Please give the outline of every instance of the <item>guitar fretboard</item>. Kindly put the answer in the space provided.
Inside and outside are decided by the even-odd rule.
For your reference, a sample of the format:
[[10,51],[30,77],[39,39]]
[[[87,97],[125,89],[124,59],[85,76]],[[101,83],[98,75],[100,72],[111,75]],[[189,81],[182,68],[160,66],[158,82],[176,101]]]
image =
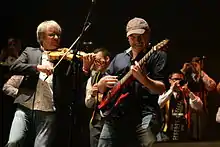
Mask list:
[[[140,66],[150,57],[148,56],[152,56],[151,55],[155,50],[153,46],[152,49],[138,62]],[[128,80],[128,78],[132,76],[132,71],[131,70],[119,81],[121,84],[125,84],[123,83]]]
[[[168,43],[168,41],[170,40],[166,39],[162,41],[155,46],[154,46],[149,50],[151,51],[147,51],[149,52],[138,62],[140,66],[150,57],[148,56],[151,56],[153,52],[159,49],[164,46],[164,45]],[[129,72],[119,81],[122,86],[132,75],[132,71],[130,69]]]

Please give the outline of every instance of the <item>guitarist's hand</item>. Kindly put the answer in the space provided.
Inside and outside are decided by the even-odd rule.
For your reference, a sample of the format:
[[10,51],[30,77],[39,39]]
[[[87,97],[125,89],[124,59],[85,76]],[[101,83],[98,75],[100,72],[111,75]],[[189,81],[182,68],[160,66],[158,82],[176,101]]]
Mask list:
[[133,77],[139,81],[140,83],[141,81],[142,80],[144,76],[142,72],[142,70],[140,66],[137,61],[135,61],[135,65],[132,65],[131,68],[132,73]]
[[100,79],[99,83],[98,81],[98,86],[99,92],[104,93],[106,90],[106,88],[112,88],[118,81],[117,76],[112,76],[108,75],[110,76],[106,76]]

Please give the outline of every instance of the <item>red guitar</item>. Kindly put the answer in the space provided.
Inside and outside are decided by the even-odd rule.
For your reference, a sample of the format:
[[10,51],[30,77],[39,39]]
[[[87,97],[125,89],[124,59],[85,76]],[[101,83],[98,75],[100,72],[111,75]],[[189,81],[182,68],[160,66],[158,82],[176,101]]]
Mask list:
[[[109,115],[113,109],[115,107],[119,104],[122,99],[126,97],[129,93],[121,94],[121,92],[120,92],[123,87],[126,87],[126,85],[130,84],[133,79],[134,81],[134,76],[133,78],[132,73],[130,69],[129,72],[120,80],[117,83],[112,89],[107,92],[106,96],[104,96],[102,100],[98,106],[99,109],[102,116],[105,117]],[[144,64],[144,63],[152,54],[154,52],[164,47],[169,41],[167,38],[156,45],[152,47],[150,51],[138,62],[140,66]]]

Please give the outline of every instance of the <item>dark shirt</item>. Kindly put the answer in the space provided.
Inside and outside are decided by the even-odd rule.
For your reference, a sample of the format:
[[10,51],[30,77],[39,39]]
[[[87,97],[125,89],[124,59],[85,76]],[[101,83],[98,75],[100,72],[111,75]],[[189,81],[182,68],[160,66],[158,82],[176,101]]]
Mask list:
[[[121,114],[140,114],[142,117],[150,113],[150,114],[160,112],[160,109],[158,103],[158,94],[153,94],[145,87],[139,82],[135,79],[130,85],[124,88],[123,87],[123,92],[128,92],[130,93],[122,102],[116,109],[114,112],[120,115]],[[142,68],[145,74],[147,74],[150,78],[154,80],[158,80],[164,82],[165,75],[165,71],[167,60],[167,53],[163,51],[157,51],[152,54],[148,59]],[[130,68],[130,67],[134,62],[133,60],[132,62],[131,50],[129,49],[121,53],[116,55],[110,64],[106,72],[110,75],[117,75],[122,72],[127,71],[124,73],[121,75],[125,75]],[[137,57],[135,60],[139,61],[146,53],[141,52]]]
[[[187,72],[185,75],[186,81],[188,82],[188,86],[191,91],[194,92],[199,92],[203,89],[201,89],[203,85],[203,82],[201,78],[197,81],[194,80],[192,74],[192,72]],[[203,90],[205,90],[204,88]]]

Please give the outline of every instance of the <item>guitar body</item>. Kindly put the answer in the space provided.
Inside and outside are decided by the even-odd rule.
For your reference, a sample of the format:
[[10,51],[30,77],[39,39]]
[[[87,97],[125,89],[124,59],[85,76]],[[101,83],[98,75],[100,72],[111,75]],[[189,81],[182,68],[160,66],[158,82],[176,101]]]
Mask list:
[[121,102],[121,101],[129,95],[129,92],[127,92],[123,93],[123,87],[125,87],[132,82],[134,78],[132,77],[130,77],[126,82],[122,84],[119,81],[111,90],[110,89],[107,93],[102,99],[102,100],[99,105],[98,108],[98,110],[99,108],[103,117],[104,117],[108,115],[109,115],[113,108],[117,107]]

